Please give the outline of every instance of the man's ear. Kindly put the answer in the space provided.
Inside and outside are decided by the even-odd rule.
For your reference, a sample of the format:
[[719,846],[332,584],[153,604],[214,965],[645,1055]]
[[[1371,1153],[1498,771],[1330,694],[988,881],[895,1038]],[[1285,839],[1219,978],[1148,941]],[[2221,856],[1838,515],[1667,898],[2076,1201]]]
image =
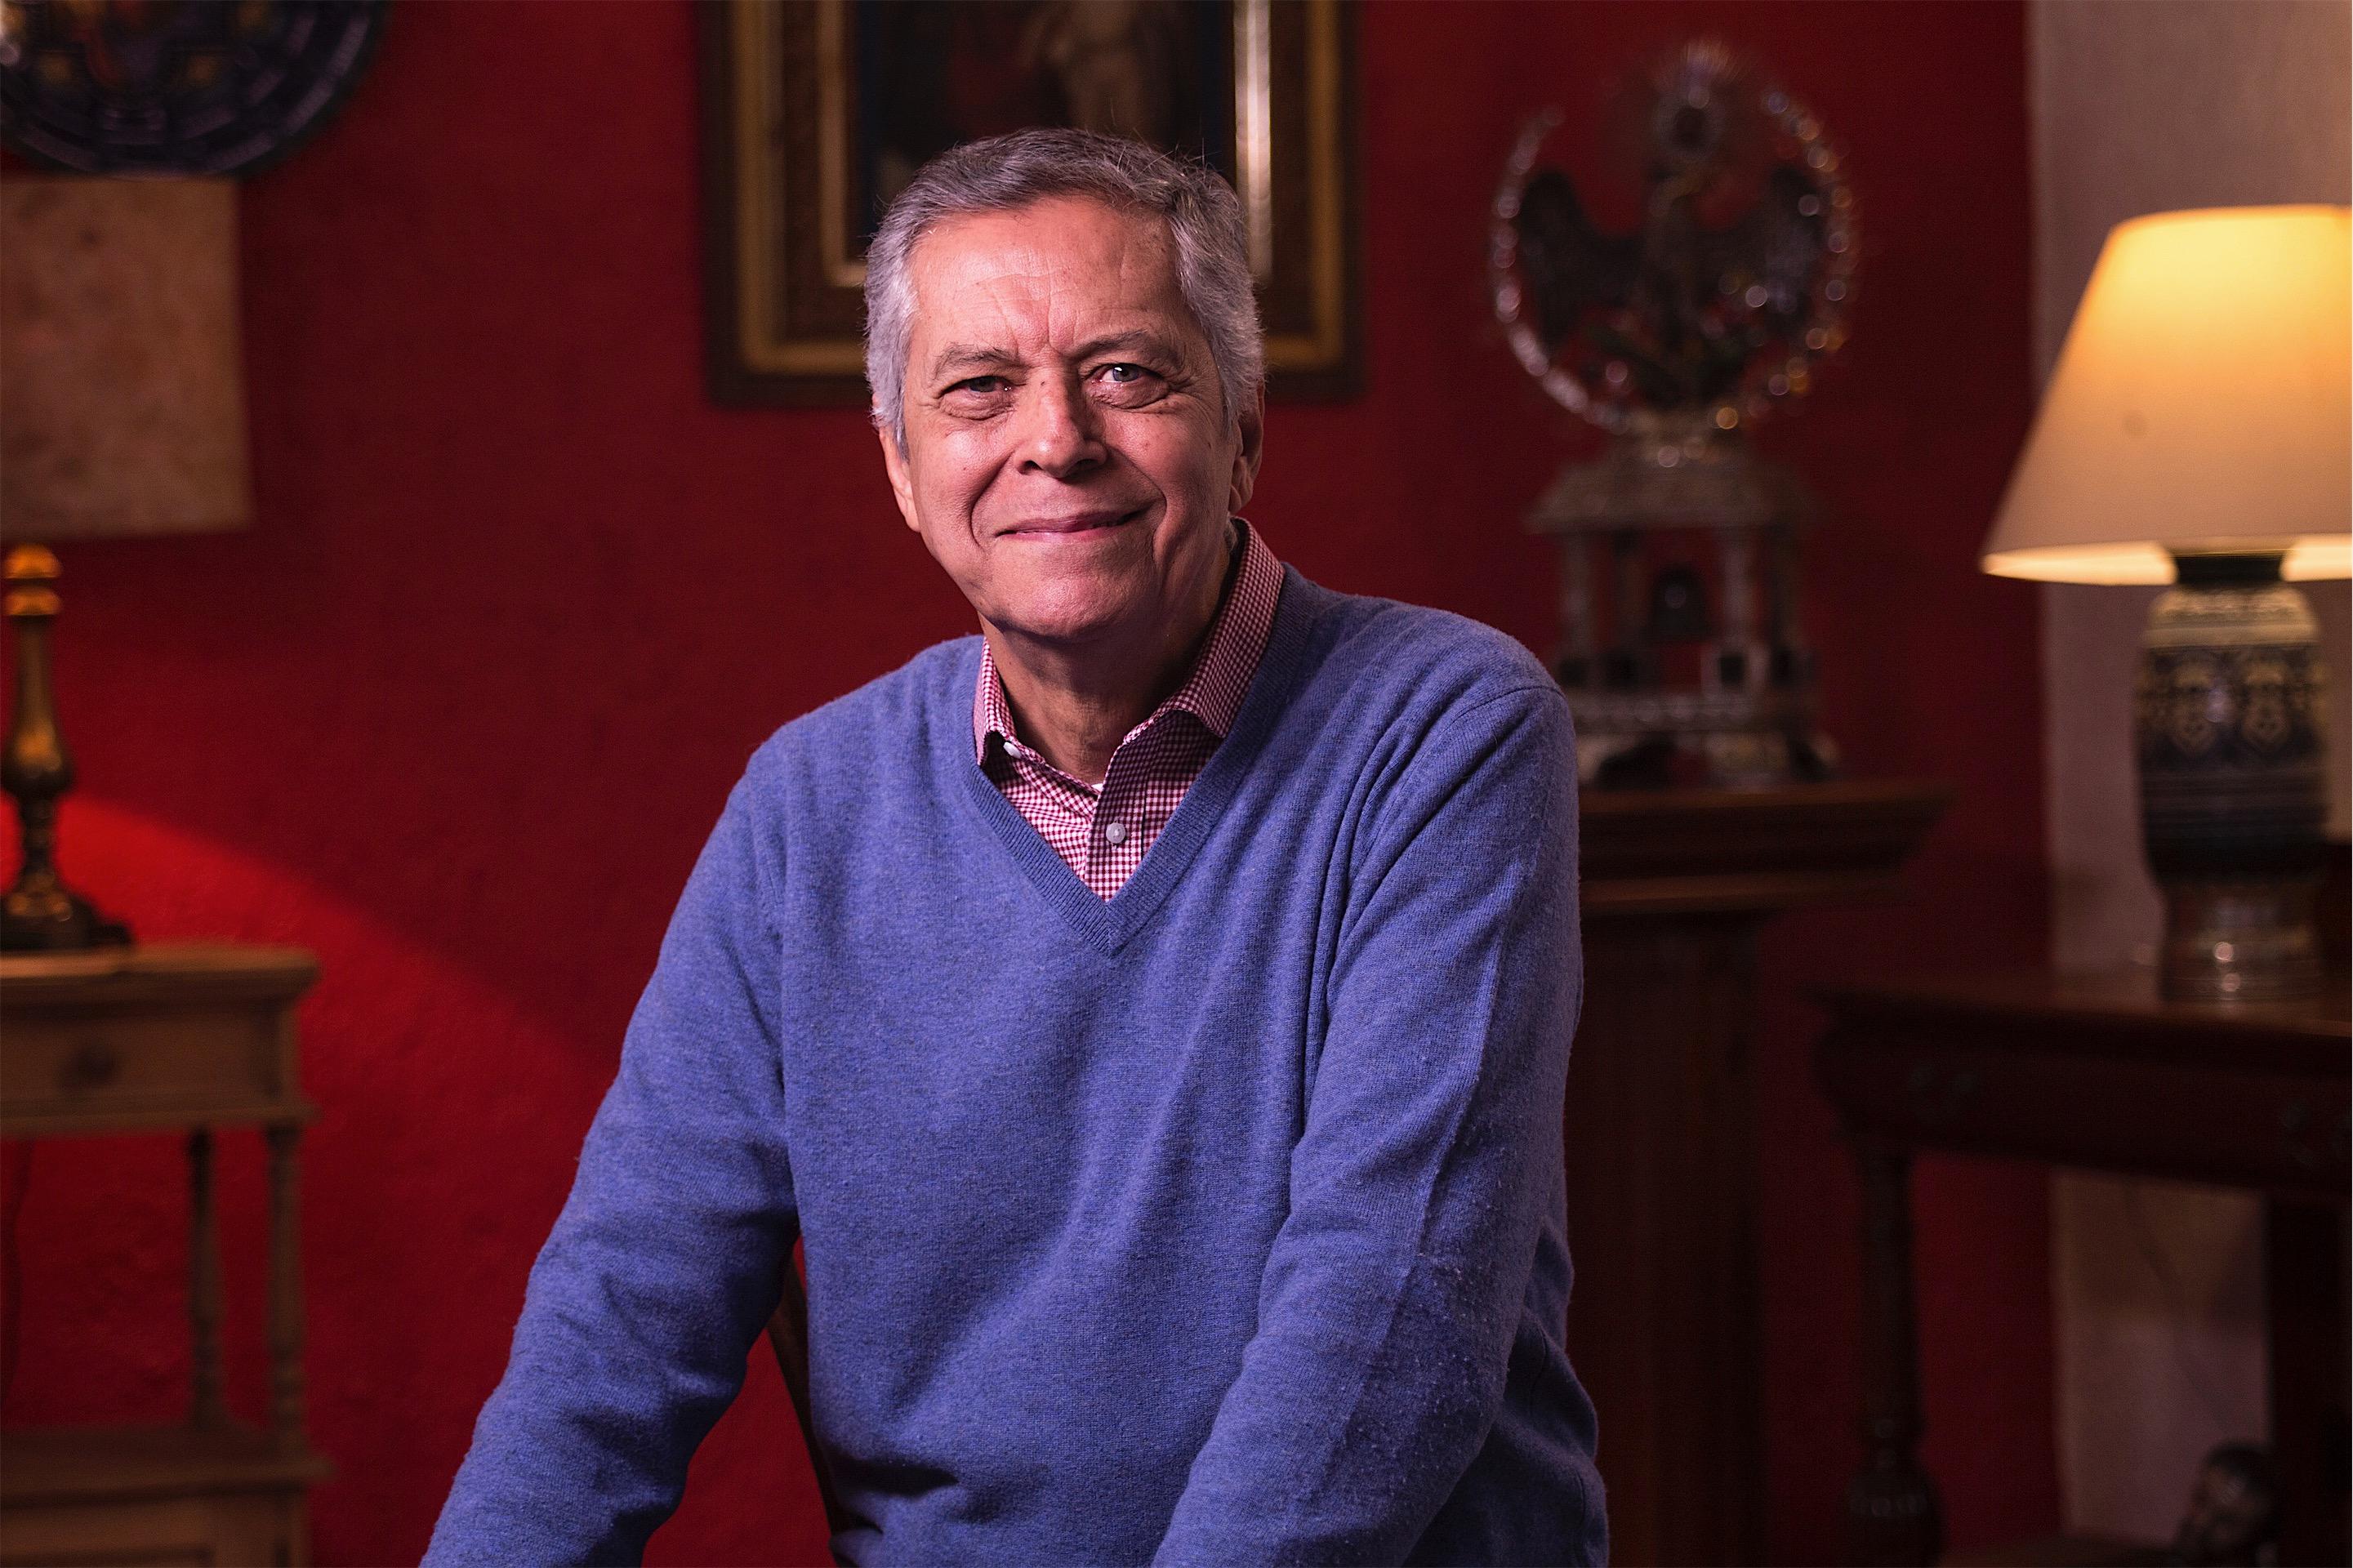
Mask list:
[[1249,405],[1243,409],[1238,421],[1240,441],[1231,471],[1228,513],[1239,514],[1249,503],[1262,455],[1264,412],[1263,384],[1254,389]]
[[912,477],[906,456],[902,453],[892,431],[886,427],[878,427],[876,431],[881,449],[887,476],[897,505],[907,526],[917,532],[921,531],[913,495]]

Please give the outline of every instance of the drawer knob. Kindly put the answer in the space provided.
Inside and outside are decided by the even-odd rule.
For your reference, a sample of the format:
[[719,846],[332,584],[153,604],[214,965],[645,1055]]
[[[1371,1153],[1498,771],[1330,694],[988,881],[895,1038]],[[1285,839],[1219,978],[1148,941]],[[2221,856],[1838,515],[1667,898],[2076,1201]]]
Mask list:
[[77,1047],[67,1061],[61,1075],[64,1085],[69,1090],[100,1088],[111,1081],[120,1070],[121,1059],[114,1048],[101,1042],[85,1041]]

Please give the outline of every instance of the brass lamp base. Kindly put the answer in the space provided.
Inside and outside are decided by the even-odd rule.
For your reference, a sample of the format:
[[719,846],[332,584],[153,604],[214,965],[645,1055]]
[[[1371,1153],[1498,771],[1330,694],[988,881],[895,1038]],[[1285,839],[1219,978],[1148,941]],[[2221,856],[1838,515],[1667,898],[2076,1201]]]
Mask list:
[[2168,905],[2159,978],[2168,999],[2227,1002],[2276,1001],[2316,995],[2322,985],[2314,902],[2323,867],[2326,800],[2319,739],[2325,680],[2313,615],[2302,594],[2280,578],[2281,552],[2177,554],[2177,584],[2158,599],[2147,629],[2137,697],[2136,721],[2145,848]]
[[0,756],[0,783],[16,802],[21,830],[21,862],[16,880],[0,899],[0,951],[61,951],[128,943],[128,928],[103,916],[63,882],[55,865],[55,826],[58,805],[73,782],[73,764],[57,723],[49,672],[47,632],[60,605],[53,585],[60,571],[54,553],[37,544],[19,544],[9,549],[5,562],[5,614],[16,627],[17,661],[14,709],[5,754]]
[[58,880],[52,873],[37,879],[21,875],[0,904],[0,952],[69,951],[130,943],[129,928],[102,915],[86,900]]

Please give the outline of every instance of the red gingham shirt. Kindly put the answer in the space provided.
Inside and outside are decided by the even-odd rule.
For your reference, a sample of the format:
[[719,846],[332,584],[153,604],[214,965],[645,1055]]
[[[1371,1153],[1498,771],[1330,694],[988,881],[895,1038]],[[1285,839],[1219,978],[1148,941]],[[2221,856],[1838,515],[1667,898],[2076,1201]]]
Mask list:
[[1282,584],[1282,568],[1255,530],[1237,519],[1243,538],[1241,564],[1208,629],[1198,661],[1178,688],[1116,747],[1100,789],[1055,768],[1018,738],[994,658],[984,644],[973,707],[978,764],[998,789],[1093,892],[1107,900],[1115,895],[1138,866],[1231,726],[1268,641]]

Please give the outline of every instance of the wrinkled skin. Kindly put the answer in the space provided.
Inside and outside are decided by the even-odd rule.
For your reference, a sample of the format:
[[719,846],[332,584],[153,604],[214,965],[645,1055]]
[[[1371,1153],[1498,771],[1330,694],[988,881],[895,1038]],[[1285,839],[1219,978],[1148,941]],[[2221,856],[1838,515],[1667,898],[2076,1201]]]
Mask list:
[[1228,414],[1209,345],[1178,290],[1172,241],[1162,220],[1083,199],[1058,199],[946,221],[917,243],[908,265],[915,302],[904,388],[905,452],[883,431],[883,460],[901,513],[978,613],[1025,740],[1078,777],[1099,779],[1118,740],[1176,684],[1218,605],[1233,537],[1229,518],[1248,502],[1261,455],[1262,404]]

